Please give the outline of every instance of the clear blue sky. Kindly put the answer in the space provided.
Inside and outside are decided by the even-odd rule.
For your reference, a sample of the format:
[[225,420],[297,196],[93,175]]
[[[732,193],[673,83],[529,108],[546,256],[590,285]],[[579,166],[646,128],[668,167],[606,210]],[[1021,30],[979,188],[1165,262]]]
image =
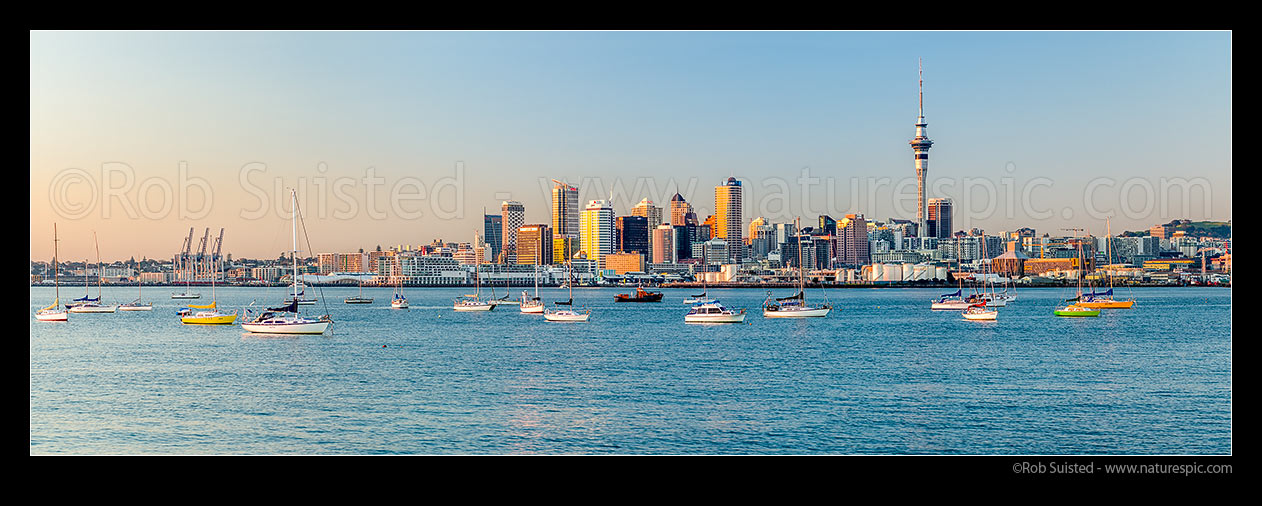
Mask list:
[[[663,204],[678,189],[704,213],[713,206],[713,186],[731,174],[746,181],[746,221],[762,214],[773,222],[858,211],[873,219],[914,218],[913,159],[907,141],[915,134],[917,58],[924,58],[931,183],[955,183],[932,195],[956,198],[956,228],[979,227],[993,233],[1026,225],[1055,234],[1060,227],[1081,226],[1102,234],[1104,221],[1088,216],[1083,194],[1093,187],[1093,209],[1113,212],[1113,230],[1136,229],[1176,218],[1229,220],[1231,189],[1231,32],[33,32],[31,38],[31,258],[49,257],[52,220],[59,223],[64,255],[74,260],[91,254],[90,233],[99,231],[104,258],[170,257],[190,227],[227,227],[225,250],[237,256],[272,257],[288,246],[288,211],[242,217],[259,206],[258,189],[293,186],[301,176],[324,178],[323,193],[309,181],[302,189],[314,249],[328,251],[428,242],[434,238],[468,241],[481,226],[481,208],[497,209],[504,197],[524,202],[529,223],[549,222],[546,179],[557,178],[582,186],[582,199],[607,197],[612,189],[619,215],[644,196]],[[179,217],[180,202],[164,213],[161,180],[178,190],[181,161],[189,178],[205,181],[213,192],[209,209]],[[413,177],[429,195],[459,160],[465,166],[460,208],[451,189],[390,211],[390,189]],[[50,195],[69,169],[78,169],[95,181],[67,187],[64,199],[88,211],[70,214]],[[382,214],[366,212],[368,187],[358,181],[335,192],[329,186],[337,177],[360,181],[370,168],[383,181],[373,201]],[[1016,204],[989,208],[985,185],[1015,188]],[[1020,195],[1038,177],[1051,183],[1033,186],[1025,206],[1052,216],[1030,218]],[[821,180],[803,195],[798,178],[804,168]],[[360,207],[354,217],[333,217],[345,199]],[[1163,177],[1177,188],[1142,200],[1147,187],[1159,190]],[[906,211],[895,208],[893,190],[901,180]],[[252,161],[268,166],[241,179],[241,168]],[[202,191],[193,189],[188,206],[202,209]],[[100,197],[109,183],[120,189],[121,198]],[[966,196],[961,188],[967,178],[976,188]],[[127,216],[126,205],[151,211]],[[1187,203],[1177,185],[1191,188]]]

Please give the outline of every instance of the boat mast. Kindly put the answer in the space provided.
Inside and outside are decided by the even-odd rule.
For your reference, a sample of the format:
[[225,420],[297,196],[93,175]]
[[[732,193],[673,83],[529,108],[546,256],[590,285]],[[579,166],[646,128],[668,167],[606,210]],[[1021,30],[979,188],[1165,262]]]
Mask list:
[[98,302],[100,302],[101,296],[101,262],[99,252],[99,244],[97,241],[96,233],[94,231],[94,244],[98,258],[98,268],[96,272],[96,276],[98,279]]
[[[800,293],[802,296],[802,302],[805,306],[805,297],[804,292],[805,284],[804,265],[802,259],[802,250],[800,238],[799,238],[797,248],[799,268],[800,286]],[[795,217],[795,229],[800,230],[800,218]]]
[[54,223],[54,260],[53,265],[54,269],[55,289],[55,301],[59,304],[59,288],[58,267],[57,263],[58,257],[58,244],[56,225]]
[[296,311],[299,305],[298,286],[298,269],[296,257],[297,250],[296,241],[296,226],[297,212],[296,189],[291,189],[291,197],[292,215],[291,219],[292,237],[292,249],[291,253],[293,268],[293,295]]

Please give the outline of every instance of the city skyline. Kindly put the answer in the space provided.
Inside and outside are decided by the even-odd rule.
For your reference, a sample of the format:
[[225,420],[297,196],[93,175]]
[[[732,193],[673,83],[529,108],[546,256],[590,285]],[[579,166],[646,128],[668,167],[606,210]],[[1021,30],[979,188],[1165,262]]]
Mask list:
[[[579,188],[578,202],[609,199],[616,216],[627,216],[641,199],[667,204],[677,191],[695,208],[699,220],[716,212],[709,190],[731,176],[745,184],[743,217],[766,217],[770,223],[860,213],[870,220],[915,219],[915,168],[907,146],[916,124],[917,60],[924,58],[924,114],[934,126],[934,170],[928,174],[926,199],[951,198],[956,229],[982,228],[991,233],[1031,226],[1041,233],[1076,225],[1102,235],[1104,224],[1085,209],[1084,194],[1101,211],[1123,205],[1169,182],[1176,184],[1137,218],[1113,214],[1114,234],[1177,219],[1230,220],[1231,148],[1230,32],[677,32],[513,33],[339,32],[285,33],[31,32],[31,258],[51,258],[52,222],[58,222],[63,259],[95,259],[90,233],[100,236],[102,259],[171,258],[189,228],[227,227],[224,251],[238,257],[269,258],[283,250],[289,217],[286,198],[262,197],[307,178],[299,193],[316,253],[464,238],[483,229],[483,209],[521,201],[525,223],[550,223],[552,178]],[[1024,210],[981,204],[985,183],[959,193],[969,179],[991,184],[1000,200],[1007,185],[1030,194],[1016,204],[1052,214],[1033,218]],[[347,194],[360,210],[345,217],[336,216]],[[166,190],[189,204],[159,205]],[[401,203],[389,194],[430,196]],[[365,181],[381,180],[370,199]],[[957,183],[935,192],[935,182]]]

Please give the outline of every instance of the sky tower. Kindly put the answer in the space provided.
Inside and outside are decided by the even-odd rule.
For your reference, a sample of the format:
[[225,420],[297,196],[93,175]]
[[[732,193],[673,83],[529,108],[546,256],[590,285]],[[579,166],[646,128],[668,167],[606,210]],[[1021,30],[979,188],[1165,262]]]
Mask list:
[[917,209],[916,213],[917,223],[917,235],[924,238],[927,232],[926,221],[926,174],[928,167],[928,152],[933,143],[927,136],[927,125],[923,111],[923,66],[921,61],[919,67],[920,78],[919,83],[919,114],[916,126],[916,137],[909,141],[915,154],[915,162],[917,181]]

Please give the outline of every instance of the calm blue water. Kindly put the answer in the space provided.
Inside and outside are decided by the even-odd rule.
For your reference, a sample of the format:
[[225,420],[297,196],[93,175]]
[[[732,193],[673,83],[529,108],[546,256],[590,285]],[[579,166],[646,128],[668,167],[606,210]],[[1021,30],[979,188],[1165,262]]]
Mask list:
[[[812,290],[807,296],[839,306],[827,319],[775,320],[760,317],[764,290],[710,290],[726,304],[751,309],[745,325],[685,325],[682,298],[692,290],[667,290],[665,303],[614,304],[615,289],[576,289],[575,301],[595,310],[589,323],[552,323],[505,305],[490,313],[455,313],[450,300],[469,289],[407,289],[411,310],[389,310],[390,289],[364,289],[377,303],[360,307],[340,302],[356,288],[322,289],[336,324],[325,336],[257,337],[233,327],[185,327],[177,321],[171,287],[144,290],[157,307],[150,313],[72,314],[69,323],[36,322],[32,313],[52,301],[51,287],[31,290],[30,337],[30,452],[34,454],[1190,454],[1231,453],[1231,295],[1225,288],[1135,288],[1136,307],[1085,319],[1055,318],[1050,311],[1070,293],[1063,289],[1025,289],[995,322],[968,322],[954,312],[930,312],[927,304],[940,290],[898,289]],[[238,309],[251,301],[277,303],[283,288],[220,288],[220,305]],[[105,288],[105,302],[132,301],[136,288]],[[544,300],[565,299],[564,291],[543,288]],[[62,288],[63,301],[81,295],[82,288]],[[323,303],[303,309],[323,312]]]

